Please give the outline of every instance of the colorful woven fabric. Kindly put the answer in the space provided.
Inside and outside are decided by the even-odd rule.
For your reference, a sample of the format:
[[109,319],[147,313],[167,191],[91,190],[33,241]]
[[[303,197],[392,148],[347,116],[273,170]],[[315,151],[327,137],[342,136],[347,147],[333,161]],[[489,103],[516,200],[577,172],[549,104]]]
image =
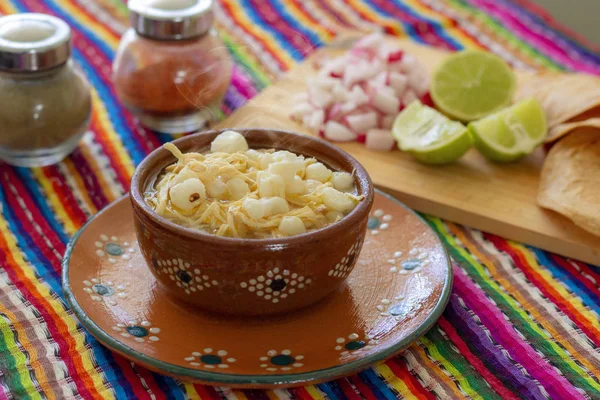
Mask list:
[[[74,56],[93,86],[93,114],[91,130],[76,151],[61,164],[39,169],[13,168],[0,163],[0,398],[28,399],[62,398],[172,399],[227,398],[275,399],[399,398],[570,399],[600,398],[600,269],[527,246],[430,217],[431,226],[440,234],[455,260],[455,283],[450,304],[437,325],[402,355],[352,377],[308,387],[273,391],[247,391],[188,384],[143,369],[104,348],[80,326],[64,301],[59,277],[61,258],[70,237],[96,212],[127,191],[136,163],[170,137],[143,130],[119,104],[110,83],[111,63],[120,38],[127,26],[127,10],[121,0],[0,0],[0,13],[37,12],[53,14],[67,21],[74,31]],[[583,71],[600,74],[600,54],[577,42],[540,10],[522,0],[221,0],[216,9],[218,27],[236,62],[233,81],[223,108],[223,117],[241,105],[318,46],[347,29],[370,31],[377,28],[429,45],[452,49],[487,48],[519,68]]]

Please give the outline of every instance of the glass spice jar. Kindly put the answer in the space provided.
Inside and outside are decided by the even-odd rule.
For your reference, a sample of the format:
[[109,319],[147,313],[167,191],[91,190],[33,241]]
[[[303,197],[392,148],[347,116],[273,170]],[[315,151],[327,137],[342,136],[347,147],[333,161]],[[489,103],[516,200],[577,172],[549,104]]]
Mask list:
[[214,120],[231,80],[232,62],[228,51],[212,27],[213,19],[213,0],[130,0],[128,4],[132,26],[122,38],[113,67],[113,81],[116,94],[124,105],[146,126],[156,131],[173,134],[198,130]]
[[71,52],[71,32],[69,26],[60,19],[45,14],[25,13],[0,17],[0,159],[12,165],[29,167],[49,165],[60,161],[72,152],[89,126],[91,111],[91,99],[89,86],[84,76],[74,65],[70,58]]

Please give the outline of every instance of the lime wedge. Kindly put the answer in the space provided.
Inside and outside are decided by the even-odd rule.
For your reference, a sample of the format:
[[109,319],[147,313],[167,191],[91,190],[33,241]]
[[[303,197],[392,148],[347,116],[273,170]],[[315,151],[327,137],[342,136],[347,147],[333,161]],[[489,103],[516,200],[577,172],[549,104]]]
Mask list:
[[392,127],[392,133],[398,143],[399,148],[410,153],[421,162],[432,164],[442,164],[452,162],[461,157],[472,146],[472,139],[466,127],[458,122],[452,121],[437,111],[422,104],[418,101],[414,101],[397,116]]
[[430,89],[431,96],[437,108],[444,113],[455,119],[466,121],[472,121],[486,116],[509,105],[512,99],[516,86],[516,78],[511,68],[499,57],[485,51],[466,50],[454,54],[445,59],[436,69],[433,76]]
[[474,139],[475,145],[484,156],[494,161],[507,162],[516,160],[532,152],[538,145],[542,143],[547,133],[547,124],[544,112],[540,104],[534,99],[527,99],[488,117],[469,124],[469,129]]

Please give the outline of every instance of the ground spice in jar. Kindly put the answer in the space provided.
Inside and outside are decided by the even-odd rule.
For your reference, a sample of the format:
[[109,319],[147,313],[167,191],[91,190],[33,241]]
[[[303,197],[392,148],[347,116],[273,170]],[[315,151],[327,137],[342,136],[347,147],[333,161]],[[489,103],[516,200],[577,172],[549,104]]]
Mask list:
[[138,112],[169,116],[184,115],[222,100],[231,80],[231,63],[228,52],[214,32],[208,33],[201,40],[171,41],[166,42],[147,39],[130,30],[122,39],[123,51],[119,53],[115,68],[114,83],[115,89],[122,102],[128,107]]
[[212,28],[212,0],[180,0],[167,2],[163,1],[148,3],[141,0],[131,0],[128,4],[130,11],[132,26],[123,37],[113,67],[113,80],[115,91],[121,102],[149,128],[166,133],[180,133],[201,128],[214,116],[220,105],[231,80],[232,62],[226,47]]
[[88,127],[91,113],[91,102],[90,89],[84,76],[74,65],[70,58],[70,44],[71,32],[67,24],[57,18],[42,14],[25,13],[6,16],[0,19],[0,159],[17,166],[42,166],[59,162],[75,148]]

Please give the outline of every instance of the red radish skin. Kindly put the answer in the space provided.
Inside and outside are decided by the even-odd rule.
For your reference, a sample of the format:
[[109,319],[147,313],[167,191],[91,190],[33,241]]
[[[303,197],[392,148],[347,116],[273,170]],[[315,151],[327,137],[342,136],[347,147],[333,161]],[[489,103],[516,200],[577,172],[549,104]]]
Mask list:
[[399,50],[388,54],[388,57],[387,62],[390,63],[400,62],[402,60],[404,53],[402,50]]
[[428,90],[420,99],[421,103],[430,107],[435,108],[435,105],[430,95],[429,91]]
[[362,134],[357,135],[357,142],[359,143],[363,143],[363,145],[366,141],[366,134],[362,133]]

